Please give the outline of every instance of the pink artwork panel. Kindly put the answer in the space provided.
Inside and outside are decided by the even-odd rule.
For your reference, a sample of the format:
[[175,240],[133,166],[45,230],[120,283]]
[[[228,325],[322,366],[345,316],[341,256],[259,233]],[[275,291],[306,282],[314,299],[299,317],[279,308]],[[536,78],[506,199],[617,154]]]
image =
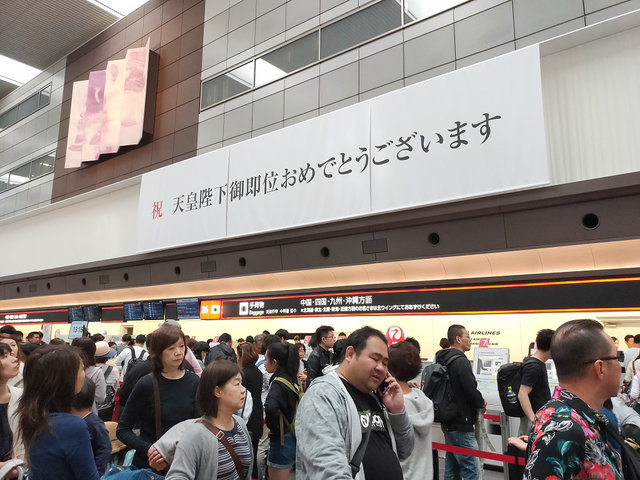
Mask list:
[[89,81],[82,81],[74,82],[73,87],[70,112],[70,119],[65,160],[65,168],[76,168],[81,166],[82,160],[82,152],[85,138],[84,131],[84,114],[86,107],[86,100]]
[[97,160],[100,154],[100,142],[103,125],[103,113],[104,91],[106,76],[106,71],[102,70],[89,73],[89,82],[86,100],[86,106],[84,126],[85,137],[85,141],[83,145],[82,157],[83,161],[92,161]]
[[83,162],[96,161],[101,154],[116,153],[121,145],[136,145],[141,141],[143,133],[149,63],[150,41],[147,40],[146,46],[128,50],[125,59],[109,61],[105,70],[90,72],[88,81],[74,82],[72,95],[65,168],[79,168]]
[[117,152],[120,146],[120,132],[122,113],[124,102],[124,87],[126,75],[125,69],[126,65],[126,59],[108,61],[106,72],[106,77],[104,94],[103,117],[103,127],[100,145],[100,154]]
[[128,50],[126,56],[126,75],[124,87],[124,105],[127,107],[123,110],[120,134],[120,145],[135,145],[139,143],[142,137],[146,96],[147,79],[148,75],[149,51],[150,40],[147,40],[147,46]]

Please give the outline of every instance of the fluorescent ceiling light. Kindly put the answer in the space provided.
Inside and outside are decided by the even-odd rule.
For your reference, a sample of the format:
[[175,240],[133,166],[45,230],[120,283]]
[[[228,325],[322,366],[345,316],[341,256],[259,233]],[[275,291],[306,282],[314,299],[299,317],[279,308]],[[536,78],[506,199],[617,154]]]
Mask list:
[[250,62],[229,72],[226,75],[249,88],[253,88],[253,62]]
[[24,84],[39,74],[42,71],[35,68],[17,61],[6,56],[0,55],[0,80],[19,86]]
[[405,0],[405,13],[413,20],[426,18],[442,12],[465,2],[467,0],[432,0],[428,1],[422,0]]
[[139,7],[147,2],[149,0],[87,0],[87,1],[120,18],[124,17],[135,10]]
[[286,75],[287,73],[274,65],[268,62],[262,58],[258,58],[256,62],[256,86],[260,86],[282,77]]
[[26,177],[12,173],[11,172],[10,180],[10,184],[13,185],[19,185],[27,182],[30,178]]

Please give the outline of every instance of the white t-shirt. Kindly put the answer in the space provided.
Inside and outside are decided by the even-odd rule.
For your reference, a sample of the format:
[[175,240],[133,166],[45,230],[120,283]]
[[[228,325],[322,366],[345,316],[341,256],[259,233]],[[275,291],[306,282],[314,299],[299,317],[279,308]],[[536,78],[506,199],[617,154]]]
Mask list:
[[[122,370],[121,379],[124,379],[128,366],[128,364],[131,359],[131,348],[128,347],[124,350],[115,358],[115,362],[117,366],[121,366]],[[148,356],[148,352],[142,347],[135,345],[133,347],[136,359],[145,360]],[[144,349],[144,353],[141,358],[140,354]]]

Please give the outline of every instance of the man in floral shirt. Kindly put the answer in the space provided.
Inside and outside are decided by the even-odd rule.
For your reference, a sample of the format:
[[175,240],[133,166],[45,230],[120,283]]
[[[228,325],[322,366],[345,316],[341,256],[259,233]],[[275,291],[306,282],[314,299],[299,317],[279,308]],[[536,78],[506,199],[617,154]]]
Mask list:
[[601,324],[593,320],[574,320],[564,324],[556,331],[551,343],[551,353],[555,363],[561,390],[560,396],[549,401],[537,412],[534,428],[530,436],[524,480],[563,479],[590,479],[623,480],[623,475],[619,453],[608,443],[606,427],[609,420],[597,413],[607,399],[616,395],[620,381],[621,368],[617,358],[617,351],[612,339],[605,333]]

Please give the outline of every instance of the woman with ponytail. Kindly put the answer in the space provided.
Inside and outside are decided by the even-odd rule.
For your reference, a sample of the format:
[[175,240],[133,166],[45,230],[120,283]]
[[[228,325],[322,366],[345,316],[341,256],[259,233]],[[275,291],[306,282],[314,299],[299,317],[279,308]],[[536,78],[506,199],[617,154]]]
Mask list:
[[270,431],[270,441],[267,462],[270,480],[288,480],[291,468],[295,464],[296,454],[296,448],[294,424],[297,405],[302,394],[301,388],[296,380],[299,366],[299,357],[297,348],[287,343],[278,342],[269,345],[265,357],[265,367],[268,372],[273,374],[270,380],[270,386],[265,403],[265,417],[267,426]]

